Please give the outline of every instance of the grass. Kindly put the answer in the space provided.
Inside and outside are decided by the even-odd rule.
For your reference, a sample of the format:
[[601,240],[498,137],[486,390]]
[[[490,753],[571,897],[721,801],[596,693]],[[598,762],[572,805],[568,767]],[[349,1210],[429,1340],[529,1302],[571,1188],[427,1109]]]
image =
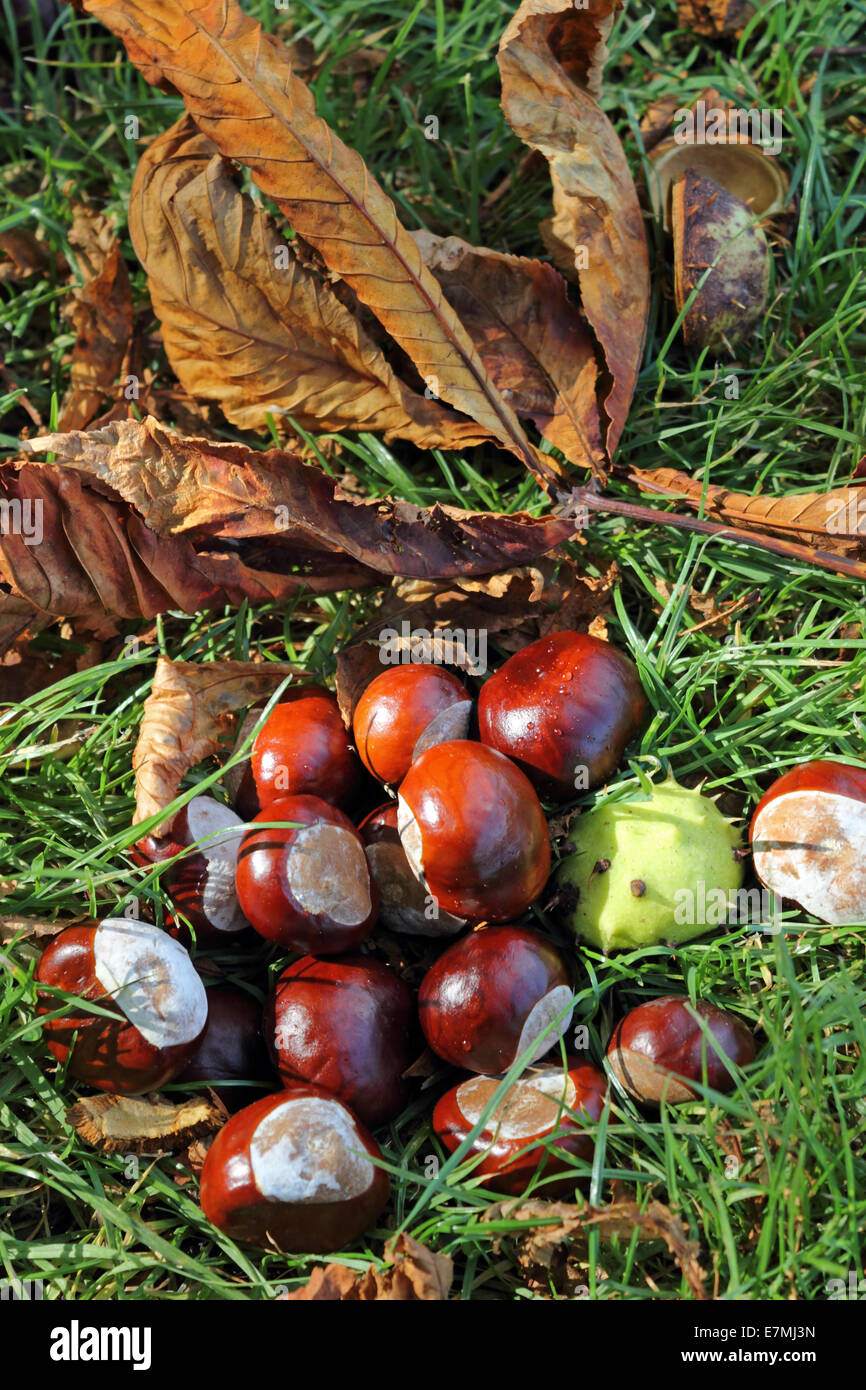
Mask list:
[[[678,29],[673,3],[630,3],[614,31],[604,102],[638,167],[637,123],[648,102],[673,93],[685,101],[706,86],[782,112],[794,211],[776,240],[774,285],[764,327],[730,366],[687,354],[675,329],[669,247],[649,224],[654,287],[645,359],[621,451],[638,468],[669,464],[746,492],[810,491],[844,483],[864,447],[864,72],[858,56],[813,52],[856,44],[865,6],[828,1],[763,6],[740,41],[715,45]],[[824,926],[789,910],[778,935],[739,926],[689,943],[604,957],[586,948],[576,953],[577,1011],[598,1062],[615,1018],[645,997],[680,990],[731,1008],[758,1031],[759,1054],[734,1091],[647,1119],[620,1097],[598,1136],[594,1163],[578,1173],[593,1203],[619,1196],[670,1202],[700,1246],[711,1290],[724,1299],[824,1299],[828,1280],[862,1273],[866,1212],[866,983],[862,928]],[[580,557],[597,573],[615,559],[621,574],[609,633],[638,661],[653,716],[635,756],[656,755],[688,782],[705,776],[730,813],[745,814],[779,771],[814,755],[864,761],[863,593],[855,582],[722,541],[595,519]],[[68,675],[84,642],[51,629],[36,645],[63,678],[20,704],[0,730],[0,876],[15,882],[2,910],[45,917],[117,912],[133,893],[162,921],[160,884],[130,867],[131,754],[156,657],[292,659],[330,676],[336,651],[375,614],[375,595],[345,595],[191,618],[173,613],[142,629],[137,655],[122,655],[128,629],[105,644],[100,665]],[[46,1280],[46,1298],[260,1299],[303,1281],[313,1261],[240,1250],[204,1222],[192,1184],[177,1186],[173,1161],[104,1156],[82,1144],[63,1118],[77,1088],[54,1069],[33,1019],[32,947],[8,947],[0,988],[0,1029],[7,1061],[0,1080],[0,1259],[8,1275]],[[537,222],[548,211],[547,173],[529,168],[492,203],[486,201],[523,153],[501,117],[494,49],[512,8],[499,0],[431,4],[300,1],[291,7],[295,36],[311,40],[321,67],[313,83],[321,112],[363,155],[395,197],[406,222],[523,254],[541,254]],[[137,115],[143,140],[163,129],[181,110],[176,100],[147,86],[100,27],[65,10],[47,33],[13,46],[4,67],[0,228],[42,226],[50,250],[66,253],[71,198],[87,197],[117,218],[143,329],[148,323],[145,284],[125,234],[125,210],[138,147],[124,136],[125,116]],[[569,1284],[528,1280],[516,1257],[516,1223],[481,1221],[490,1199],[464,1165],[444,1159],[429,1128],[432,1100],[449,1076],[444,1067],[380,1138],[394,1189],[383,1227],[338,1258],[359,1268],[382,1255],[382,1238],[400,1226],[455,1258],[458,1297],[491,1300],[567,1296]],[[341,459],[370,493],[504,510],[542,508],[536,485],[495,449],[430,455],[365,436],[344,439]],[[34,425],[20,403],[20,391],[49,426],[65,384],[71,336],[60,314],[66,288],[54,277],[0,286],[7,396],[0,399],[0,444],[12,454],[19,432]],[[690,1296],[679,1270],[660,1243],[602,1242],[591,1234],[574,1276],[598,1299],[677,1299]],[[263,993],[282,960],[264,944],[251,954],[209,953],[226,974]],[[693,591],[722,603],[759,593],[728,628],[703,627]],[[360,78],[342,60],[374,45],[386,59]],[[247,0],[270,29],[285,21],[283,11]],[[636,784],[627,764],[607,791],[619,796]],[[165,383],[172,379],[154,339],[149,364]],[[53,734],[77,737],[63,758],[50,753]],[[439,119],[438,141],[422,136],[428,114]],[[534,913],[538,926],[562,942],[557,926]],[[44,746],[23,762],[21,747]]]

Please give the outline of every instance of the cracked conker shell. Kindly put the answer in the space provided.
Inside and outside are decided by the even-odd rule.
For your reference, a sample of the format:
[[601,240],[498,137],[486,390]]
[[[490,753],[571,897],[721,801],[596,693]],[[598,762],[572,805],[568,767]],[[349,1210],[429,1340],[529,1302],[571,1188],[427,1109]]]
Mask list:
[[[190,922],[198,938],[214,940],[245,930],[248,925],[238,902],[235,885],[237,853],[246,826],[232,810],[207,794],[193,797],[177,814],[167,832],[160,836],[150,834],[136,844],[137,855],[151,863],[184,855],[163,874],[162,882],[174,908]],[[178,922],[173,929],[174,934],[188,936],[186,926]]]
[[413,1059],[412,1042],[414,1003],[411,991],[395,971],[375,958],[358,955],[319,960],[308,955],[290,965],[279,977],[267,1011],[267,1039],[279,1074],[285,1086],[299,1080],[316,1083],[345,1103],[373,1130],[401,1111],[409,1091],[402,1075]]
[[226,985],[216,985],[206,990],[207,1012],[206,1026],[190,1058],[174,1078],[175,1084],[204,1083],[211,1085],[227,1109],[235,1111],[261,1097],[265,1091],[260,1087],[219,1083],[266,1082],[272,1091],[275,1087],[274,1077],[264,1039],[261,1004],[248,991]]
[[438,744],[416,759],[401,786],[398,798],[398,829],[409,863],[443,910],[470,921],[509,921],[523,913],[545,887],[550,867],[550,842],[547,824],[537,796],[529,780],[508,758],[483,744],[462,740]]
[[611,1039],[607,1054],[613,1074],[628,1093],[639,1103],[659,1104],[663,1098],[671,1105],[693,1100],[697,1094],[692,1083],[702,1083],[705,1055],[707,1084],[719,1092],[730,1092],[734,1087],[735,1079],[693,1015],[699,1014],[722,1053],[739,1067],[747,1065],[755,1056],[755,1040],[748,1028],[735,1016],[704,1001],[692,1005],[688,997],[671,995],[651,1000],[635,1008],[619,1022]]
[[536,1040],[538,1045],[527,1060],[534,1063],[555,1045],[571,1024],[572,1009],[539,1041],[539,1035],[573,1000],[567,969],[561,955],[542,936],[524,928],[503,925],[471,932],[447,948],[424,977],[419,992],[419,1017],[427,1042],[436,1053],[457,1067],[481,1073],[505,1072]]
[[767,888],[825,922],[839,924],[866,922],[866,770],[855,766],[816,759],[789,770],[770,787],[756,807],[750,827],[750,839],[756,875]]
[[380,920],[392,931],[409,935],[436,936],[452,936],[466,926],[466,920],[440,910],[422,882],[415,876],[401,843],[397,825],[398,816],[397,803],[392,801],[371,811],[359,828],[380,902]]
[[350,1245],[378,1219],[388,1200],[389,1182],[386,1172],[373,1161],[383,1157],[376,1143],[351,1110],[319,1086],[296,1084],[291,1089],[263,1099],[240,1111],[220,1130],[207,1153],[201,1176],[200,1200],[206,1219],[233,1238],[290,1253],[327,1253]]
[[626,745],[640,728],[647,708],[636,667],[621,651],[592,636],[570,631],[561,631],[542,638],[514,654],[482,687],[478,704],[481,741],[513,759],[547,800],[573,800],[578,789],[600,785],[616,769]]
[[[246,917],[262,936],[298,951],[314,954],[334,954],[353,949],[368,935],[377,916],[378,903],[361,837],[349,819],[336,808],[314,796],[292,796],[273,802],[251,822],[239,851],[236,878],[238,898]],[[288,823],[275,829],[255,829],[257,821]]]
[[[287,691],[268,716],[253,742],[249,759],[229,770],[225,777],[226,787],[240,815],[248,821],[275,800],[294,795],[313,795],[342,809],[352,805],[360,789],[362,772],[341,716],[336,698],[322,686],[306,685]],[[250,711],[241,725],[238,735],[239,746],[262,715],[259,709]]]
[[[582,1121],[598,1122],[603,1111],[608,1083],[596,1067],[571,1060],[566,1071],[552,1064],[531,1068],[513,1084],[474,1140],[467,1155],[485,1155],[472,1172],[485,1177],[485,1186],[509,1195],[521,1195],[539,1171],[546,1179],[538,1194],[544,1197],[563,1195],[574,1187],[578,1174],[568,1155],[592,1162],[595,1140]],[[452,1153],[463,1143],[492,1099],[503,1078],[479,1074],[460,1083],[438,1100],[433,1117],[433,1128],[447,1150]],[[558,1180],[548,1181],[557,1174],[564,1175]]]
[[359,755],[371,773],[382,782],[396,787],[402,781],[413,761],[434,744],[466,738],[472,707],[471,697],[456,676],[436,665],[420,663],[393,667],[380,673],[365,690],[356,707],[353,718],[354,736]]
[[[175,1076],[195,1050],[206,1023],[207,1005],[205,989],[184,946],[154,926],[125,918],[105,918],[101,923],[67,927],[49,942],[34,973],[37,984],[54,987],[112,1010],[116,1017],[90,1013],[69,1004],[63,1016],[44,1023],[44,1037],[51,1053],[61,1062],[68,1061],[68,1072],[77,1079],[114,1094],[136,1095],[159,1088]],[[40,993],[36,1012],[43,1016],[64,1006],[56,995]]]

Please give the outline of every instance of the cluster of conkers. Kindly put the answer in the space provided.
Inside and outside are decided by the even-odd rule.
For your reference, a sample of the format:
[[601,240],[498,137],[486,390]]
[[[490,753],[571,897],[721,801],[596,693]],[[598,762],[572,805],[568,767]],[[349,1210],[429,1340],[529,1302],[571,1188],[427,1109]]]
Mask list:
[[[556,804],[608,779],[644,719],[645,703],[634,666],[619,651],[586,635],[561,631],[522,650],[484,682],[476,703],[459,677],[432,664],[386,669],[369,684],[355,710],[351,738],[333,695],[318,685],[295,688],[259,724],[248,758],[225,775],[236,810],[207,794],[192,796],[167,830],[137,843],[136,862],[158,864],[172,908],[168,932],[123,917],[66,929],[50,942],[39,964],[40,1007],[49,1048],[73,1077],[118,1094],[136,1094],[166,1085],[214,1085],[233,1113],[209,1149],[200,1184],[205,1216],[231,1236],[300,1252],[329,1252],[353,1240],[378,1219],[389,1193],[386,1165],[371,1132],[398,1116],[408,1100],[407,1072],[422,1042],[463,1075],[436,1103],[432,1124],[445,1149],[471,1157],[477,1178],[499,1192],[520,1193],[538,1173],[548,1194],[572,1185],[593,1151],[593,1129],[607,1102],[603,1071],[566,1050],[574,1000],[569,970],[561,951],[521,920],[549,882],[551,840],[540,798]],[[854,860],[866,826],[866,772],[817,762],[788,774],[761,800],[752,822],[752,846],[760,880],[822,916],[840,854]],[[692,1099],[706,1086],[724,1092],[754,1055],[754,1039],[740,1021],[706,1003],[671,996],[642,1003],[617,1024],[607,1053],[614,1081],[641,1106]],[[186,947],[253,933],[293,954],[261,1005],[255,995],[223,984],[206,990]],[[414,991],[365,944],[377,921],[400,934],[440,938],[440,953]],[[832,910],[861,915],[866,904],[853,872],[841,897]],[[706,841],[707,809],[666,788]],[[603,894],[614,903],[612,859],[602,857],[590,877],[610,872]],[[715,820],[710,827],[724,856],[736,837]],[[602,850],[620,828],[604,821],[591,830]],[[379,783],[391,797],[370,809],[369,786]],[[655,810],[651,797],[642,819],[629,812],[634,835]],[[504,1078],[517,1063],[522,1073],[511,1085]]]

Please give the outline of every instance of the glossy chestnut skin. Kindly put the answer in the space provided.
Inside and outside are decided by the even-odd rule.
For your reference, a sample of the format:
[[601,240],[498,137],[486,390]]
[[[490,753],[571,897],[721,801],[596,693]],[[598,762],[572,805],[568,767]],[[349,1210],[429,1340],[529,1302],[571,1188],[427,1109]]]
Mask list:
[[[261,1005],[248,991],[228,985],[217,985],[207,989],[207,1023],[193,1054],[173,1079],[174,1084],[205,1083],[211,1086],[227,1109],[235,1111],[265,1095],[267,1090],[274,1090],[276,1084],[264,1036]],[[266,1087],[220,1083],[264,1082]]]
[[[596,1068],[572,1058],[565,1073],[560,1065],[544,1065],[530,1069],[514,1083],[472,1143],[466,1157],[483,1154],[481,1162],[472,1169],[472,1176],[483,1175],[488,1188],[511,1196],[523,1194],[537,1173],[545,1178],[538,1195],[545,1197],[564,1195],[573,1189],[580,1176],[568,1155],[592,1162],[595,1139],[583,1122],[598,1122],[603,1112],[607,1087],[604,1075]],[[452,1153],[465,1141],[501,1083],[502,1077],[478,1075],[458,1084],[441,1097],[434,1110],[433,1128],[447,1150]]]
[[866,769],[825,760],[816,760],[794,767],[774,782],[759,802],[751,821],[750,838],[755,872],[765,887],[827,923],[842,924],[866,922]]
[[[175,1076],[194,1052],[205,1026],[207,1008],[205,989],[185,949],[165,932],[133,919],[106,919],[99,923],[68,927],[48,943],[35,972],[36,984],[57,988],[115,1011],[116,1018],[76,1010],[71,1003],[63,1016],[45,1023],[44,1036],[50,1051],[61,1062],[67,1061],[71,1076],[104,1091],[122,1095],[136,1095],[159,1088]],[[64,1006],[58,996],[39,992],[38,1015],[49,1014]]]
[[[518,926],[487,927],[467,934],[447,948],[424,977],[419,992],[419,1017],[428,1044],[437,1054],[456,1066],[479,1073],[504,1073],[553,1019],[563,1012],[573,997],[565,963],[557,951],[539,934]],[[571,1018],[570,1009],[538,1044],[538,1049],[529,1060],[536,1061],[558,1043],[559,1036],[567,1031]]]
[[371,773],[383,783],[398,787],[417,756],[436,743],[466,738],[472,707],[471,697],[456,676],[436,665],[419,663],[388,668],[378,675],[364,691],[354,711],[353,732],[359,755]]
[[756,1055],[753,1035],[739,1019],[707,1002],[698,1000],[693,1007],[687,997],[671,995],[650,1000],[631,1011],[618,1024],[609,1044],[607,1054],[613,1074],[628,1093],[638,1102],[656,1105],[664,1098],[669,1104],[679,1104],[695,1098],[698,1093],[690,1083],[703,1082],[703,1059],[706,1055],[706,1084],[720,1092],[730,1092],[736,1084],[724,1062],[693,1016],[692,1010],[701,1016],[721,1052],[739,1067],[747,1065]]
[[[561,631],[542,638],[517,652],[483,685],[477,702],[481,741],[513,759],[547,801],[573,801],[579,789],[601,785],[616,768],[629,741],[638,732],[646,713],[646,702],[634,664],[622,652],[597,638],[571,631]],[[579,770],[586,768],[586,780],[578,780]]]
[[306,1080],[321,1086],[349,1106],[371,1130],[399,1114],[409,1091],[402,1075],[420,1049],[413,1049],[415,1013],[412,992],[395,971],[371,956],[352,955],[320,960],[308,955],[293,963],[280,975],[266,1013],[267,1042],[283,1084]]
[[362,821],[359,828],[380,901],[380,919],[389,930],[409,935],[438,936],[453,936],[466,926],[466,920],[440,910],[423,884],[414,874],[401,843],[397,826],[397,803],[393,801],[376,808]]
[[[288,690],[271,712],[253,742],[249,760],[226,774],[226,784],[237,811],[244,820],[250,820],[273,801],[295,795],[312,795],[343,809],[353,804],[361,784],[361,767],[344,725],[336,698],[323,687],[309,684]],[[261,715],[261,709],[251,711],[241,725],[237,739],[242,742]]]
[[507,922],[519,916],[544,889],[550,869],[550,842],[547,823],[532,784],[507,757],[481,744],[464,739],[435,745],[414,762],[402,784],[398,798],[398,825],[401,841],[414,872],[422,879],[442,910],[471,921]]
[[[223,940],[246,929],[248,925],[238,903],[235,887],[237,851],[245,828],[244,823],[234,812],[208,795],[195,797],[183,807],[163,834],[146,836],[135,846],[137,862],[161,862],[183,854],[163,875],[162,882],[175,910],[189,921],[197,938],[210,941]],[[190,936],[187,927],[172,914],[172,933],[186,943]]]
[[348,1246],[377,1220],[388,1200],[389,1182],[386,1172],[370,1160],[382,1158],[378,1146],[354,1114],[320,1086],[298,1084],[239,1111],[218,1133],[207,1154],[201,1176],[200,1200],[206,1219],[235,1239],[292,1253],[326,1253]]
[[[236,887],[242,911],[260,935],[298,951],[317,955],[341,953],[355,948],[369,933],[377,917],[378,900],[359,832],[342,812],[315,796],[292,796],[273,802],[250,823],[237,857]],[[276,829],[256,829],[258,821],[295,823]]]

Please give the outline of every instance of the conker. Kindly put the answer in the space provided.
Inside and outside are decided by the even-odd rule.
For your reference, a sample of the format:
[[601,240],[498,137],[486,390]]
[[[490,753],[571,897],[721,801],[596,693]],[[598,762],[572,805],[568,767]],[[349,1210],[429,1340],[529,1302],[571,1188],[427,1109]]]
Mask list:
[[192,1055],[173,1079],[175,1084],[206,1083],[213,1088],[227,1109],[235,1111],[264,1095],[263,1087],[243,1083],[265,1082],[269,1090],[275,1090],[274,1076],[263,1033],[261,1004],[246,990],[227,985],[215,985],[206,990],[207,1019],[205,1028]]
[[355,709],[353,723],[355,743],[361,758],[371,773],[381,781],[396,787],[402,781],[413,761],[429,748],[441,742],[466,738],[473,702],[465,688],[456,676],[433,664],[411,664],[389,668],[378,675],[364,691]]
[[416,759],[401,786],[398,798],[398,828],[402,844],[414,873],[422,880],[442,910],[473,921],[507,922],[522,914],[544,888],[550,869],[550,842],[547,824],[535,791],[523,773],[504,755],[480,743],[459,740],[436,745]]
[[[367,936],[377,916],[378,903],[361,837],[344,813],[315,796],[287,796],[270,804],[250,824],[240,846],[235,883],[241,908],[260,935],[300,952],[331,954],[353,949]],[[287,823],[278,829],[255,829],[257,821]]]
[[[206,1024],[207,1006],[205,989],[184,946],[154,926],[125,918],[107,918],[97,924],[67,927],[46,946],[35,973],[36,984],[53,987],[111,1009],[116,1018],[79,1010],[71,1003],[63,1016],[44,1023],[47,1046],[59,1062],[67,1061],[70,1075],[101,1090],[131,1096],[159,1088],[174,1077],[193,1053]],[[57,996],[40,993],[37,1011],[42,1016],[64,1006]]]
[[[322,686],[305,685],[287,691],[271,711],[252,743],[249,759],[230,769],[225,778],[226,787],[240,815],[248,821],[275,800],[294,795],[313,795],[341,808],[351,806],[361,786],[361,768],[346,731],[336,698]],[[238,731],[238,747],[261,716],[261,708],[249,712]]]
[[[546,1197],[563,1194],[574,1187],[578,1174],[570,1156],[591,1162],[595,1141],[585,1124],[599,1121],[605,1104],[606,1080],[598,1068],[571,1059],[566,1070],[550,1064],[530,1069],[514,1083],[476,1136],[467,1155],[483,1154],[472,1175],[483,1175],[487,1187],[515,1197],[524,1192],[537,1173],[546,1179],[540,1194]],[[446,1093],[437,1103],[433,1118],[433,1128],[447,1150],[454,1153],[478,1122],[501,1083],[501,1077],[480,1075],[467,1079]],[[564,1176],[549,1182],[557,1173]]]
[[386,1172],[374,1162],[382,1154],[367,1130],[345,1105],[319,1086],[299,1084],[284,1092],[260,1100],[232,1117],[216,1136],[206,1156],[201,1176],[200,1200],[206,1218],[232,1238],[293,1253],[327,1253],[349,1245],[378,1219],[388,1200],[389,1182]]
[[547,801],[573,800],[579,790],[602,784],[616,768],[629,741],[638,732],[646,713],[646,702],[635,665],[620,650],[594,637],[571,631],[563,631],[541,638],[516,653],[482,685],[478,703],[479,730],[482,742],[515,760]]
[[[448,947],[425,975],[419,991],[419,1019],[428,1044],[437,1054],[458,1067],[481,1073],[504,1073],[528,1049],[533,1048],[526,1061],[535,1062],[550,1050],[567,1031],[571,1021],[573,996],[565,963],[555,948],[537,933],[520,927],[502,926],[473,931]],[[563,1017],[544,1037],[539,1036],[562,1013]]]
[[375,958],[357,955],[318,960],[308,955],[290,965],[279,977],[267,1013],[267,1037],[279,1075],[286,1086],[297,1080],[314,1082],[347,1104],[369,1128],[373,1129],[394,1117],[404,1106],[408,1089],[402,1075],[413,1059],[412,1042],[414,1003],[411,991],[395,971]]
[[167,832],[160,836],[150,835],[138,842],[136,849],[148,862],[160,862],[192,849],[168,869],[163,878],[163,883],[174,908],[187,919],[200,937],[210,939],[244,930],[248,925],[238,902],[235,886],[237,852],[246,826],[236,813],[207,794],[193,797],[177,814]]
[[[751,1032],[738,1018],[704,1001],[692,1005],[688,997],[671,995],[651,1000],[633,1009],[618,1024],[610,1041],[607,1054],[613,1074],[628,1093],[640,1103],[659,1104],[663,1098],[670,1104],[684,1103],[697,1097],[694,1084],[703,1082],[705,1060],[707,1085],[720,1092],[730,1092],[736,1084],[724,1058],[742,1068],[755,1057],[755,1043]],[[716,1045],[708,1038],[694,1014],[702,1019]]]
[[756,808],[750,826],[750,840],[756,874],[765,887],[826,923],[846,924],[866,921],[866,769],[819,759],[794,767],[772,784]]
[[413,872],[401,842],[397,826],[397,803],[392,801],[371,811],[359,828],[380,902],[380,920],[392,931],[409,935],[452,936],[466,926],[466,920],[440,910],[436,902]]

